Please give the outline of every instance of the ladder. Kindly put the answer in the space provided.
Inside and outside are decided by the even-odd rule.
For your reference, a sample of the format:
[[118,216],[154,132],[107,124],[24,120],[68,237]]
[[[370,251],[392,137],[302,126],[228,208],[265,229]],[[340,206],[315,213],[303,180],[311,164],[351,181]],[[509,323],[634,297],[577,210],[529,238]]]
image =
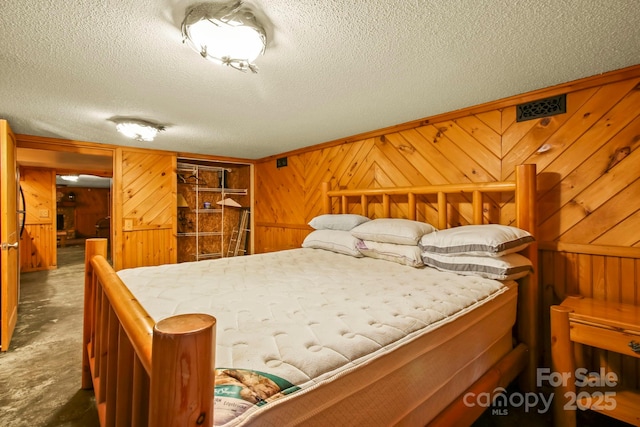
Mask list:
[[239,219],[238,226],[233,229],[230,240],[227,255],[227,257],[238,256],[239,253],[246,254],[246,241],[249,230],[248,226],[249,222],[249,208],[240,208]]

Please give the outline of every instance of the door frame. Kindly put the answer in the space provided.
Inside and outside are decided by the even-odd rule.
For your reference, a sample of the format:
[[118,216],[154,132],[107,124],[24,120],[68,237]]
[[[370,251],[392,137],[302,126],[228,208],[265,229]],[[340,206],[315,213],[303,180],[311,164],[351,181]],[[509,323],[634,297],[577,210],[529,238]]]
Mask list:
[[19,242],[20,238],[18,228],[18,183],[17,152],[16,139],[7,121],[0,119],[0,162],[1,166],[0,179],[0,240],[1,244],[0,257],[0,275],[1,279],[0,290],[0,351],[7,351],[17,322],[18,312],[20,272],[19,259]]
[[[115,180],[114,173],[115,150],[118,146],[80,141],[72,141],[53,138],[16,134],[18,153],[18,163],[20,167],[52,170],[56,174],[85,174],[111,178]],[[51,249],[57,251],[55,232],[46,244],[52,247]],[[110,203],[110,214],[113,219],[113,189],[112,187]],[[111,227],[110,241],[113,241],[113,227]],[[52,192],[55,196],[56,190],[54,182]],[[99,161],[95,159],[103,158]]]

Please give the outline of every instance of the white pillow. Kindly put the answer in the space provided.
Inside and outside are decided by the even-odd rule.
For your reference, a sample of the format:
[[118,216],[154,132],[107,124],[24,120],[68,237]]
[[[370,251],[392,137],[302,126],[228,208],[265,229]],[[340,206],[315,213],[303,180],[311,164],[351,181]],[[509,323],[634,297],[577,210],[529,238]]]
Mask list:
[[362,257],[362,255],[357,248],[358,239],[351,235],[348,231],[338,230],[314,230],[304,240],[302,244],[302,248],[310,248],[323,249],[356,257]]
[[496,224],[485,224],[483,225],[466,225],[438,231],[422,236],[420,240],[419,245],[424,252],[446,255],[466,255],[489,256],[497,257],[522,250],[534,241],[533,235],[524,230],[514,227]]
[[413,267],[420,267],[424,265],[421,256],[421,249],[416,245],[401,245],[390,243],[384,243],[366,240],[367,241],[359,241],[357,247],[364,256],[373,258],[386,260]]
[[514,253],[499,257],[477,256],[449,256],[427,252],[423,252],[422,257],[424,264],[438,269],[463,275],[475,275],[487,278],[501,280],[514,280],[525,276],[534,270],[531,261],[527,258],[519,254]]
[[390,243],[408,245],[416,245],[422,236],[436,230],[434,227],[427,223],[420,222],[406,219],[390,218],[381,218],[366,222],[358,226],[351,230],[351,234],[360,239],[386,243]]
[[355,214],[325,214],[314,217],[308,224],[308,225],[317,230],[327,229],[348,231],[361,224],[370,220],[370,219],[364,216]]

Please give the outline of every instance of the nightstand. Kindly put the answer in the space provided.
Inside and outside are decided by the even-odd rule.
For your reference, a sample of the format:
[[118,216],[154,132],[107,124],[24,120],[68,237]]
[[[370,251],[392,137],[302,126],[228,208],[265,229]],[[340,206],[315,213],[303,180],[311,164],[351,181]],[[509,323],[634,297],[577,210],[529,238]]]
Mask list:
[[574,351],[574,342],[634,357],[640,358],[640,307],[633,305],[608,302],[578,296],[565,298],[561,305],[552,306],[550,312],[552,370],[544,378],[555,388],[553,401],[555,425],[564,427],[576,425],[576,410],[590,409],[640,427],[640,390],[624,390],[618,387],[620,381],[619,374],[603,367],[597,372],[591,372],[582,367],[576,367]]

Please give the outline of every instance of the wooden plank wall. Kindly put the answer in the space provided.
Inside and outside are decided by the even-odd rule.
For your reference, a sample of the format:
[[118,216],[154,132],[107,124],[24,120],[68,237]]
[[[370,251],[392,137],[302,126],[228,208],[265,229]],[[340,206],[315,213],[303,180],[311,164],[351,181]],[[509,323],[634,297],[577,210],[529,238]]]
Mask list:
[[[288,167],[277,169],[273,157],[256,164],[256,250],[260,252],[298,246],[306,233],[295,230],[309,230],[305,224],[322,210],[318,190],[322,181],[330,181],[333,188],[376,187],[504,180],[512,179],[515,165],[522,163],[537,163],[540,207],[539,240],[589,244],[640,247],[640,237],[627,231],[640,228],[639,198],[640,190],[640,153],[637,149],[640,142],[640,77],[637,77],[567,93],[568,113],[536,120],[516,122],[516,107],[512,106],[434,122],[427,118],[411,128],[351,142],[303,151],[288,156]],[[508,221],[513,212],[502,212],[503,221]],[[280,235],[278,241],[270,241],[269,234]],[[464,223],[469,220],[463,213],[457,222]],[[283,232],[271,233],[273,227]]]
[[[504,180],[512,180],[515,164],[536,163],[538,170],[539,233],[537,237],[543,248],[540,265],[544,289],[543,320],[548,323],[548,309],[569,291],[600,298],[640,303],[640,149],[640,65],[624,70],[410,123],[261,160],[256,165],[255,223],[256,252],[266,252],[299,246],[310,230],[306,223],[322,210],[319,190],[321,181],[330,181],[332,188],[377,187]],[[516,104],[567,93],[567,113],[535,120],[516,122]],[[514,205],[507,200],[495,199],[487,203],[484,215],[494,220],[497,214],[502,223],[511,223]],[[461,204],[455,213],[448,212],[449,223],[465,224],[470,218]],[[630,377],[637,381],[639,370],[634,362],[624,360],[628,371],[636,372]],[[276,168],[276,157],[288,156],[288,167]],[[429,206],[421,219],[432,222]],[[403,207],[399,202],[395,208],[401,216]],[[622,247],[622,254],[611,250]]]
[[116,158],[114,174],[114,203],[113,216],[114,238],[114,268],[117,270],[130,267],[156,265],[176,262],[176,225],[175,220],[177,207],[175,174],[176,166],[176,156],[169,153],[138,149],[117,148],[115,152]]
[[74,226],[77,237],[96,237],[96,222],[110,215],[110,188],[88,188],[68,186],[69,187],[58,187],[57,192],[62,193],[63,199],[70,192],[75,193],[75,205],[73,209],[75,213]]
[[53,269],[57,268],[56,225],[55,172],[51,169],[29,168],[20,168],[20,182],[25,198],[26,209],[25,228],[20,243],[20,272],[26,272]]

